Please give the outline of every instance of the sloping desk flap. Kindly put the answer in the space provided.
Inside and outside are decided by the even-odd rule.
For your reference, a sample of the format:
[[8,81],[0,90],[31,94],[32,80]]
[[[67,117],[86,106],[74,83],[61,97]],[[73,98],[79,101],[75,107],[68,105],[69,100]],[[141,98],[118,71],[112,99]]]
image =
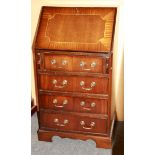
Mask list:
[[114,8],[69,8],[47,7],[43,7],[41,15],[40,20],[35,46],[36,49],[65,50],[84,51],[103,52],[107,52],[111,51],[113,34],[115,19],[116,9]]

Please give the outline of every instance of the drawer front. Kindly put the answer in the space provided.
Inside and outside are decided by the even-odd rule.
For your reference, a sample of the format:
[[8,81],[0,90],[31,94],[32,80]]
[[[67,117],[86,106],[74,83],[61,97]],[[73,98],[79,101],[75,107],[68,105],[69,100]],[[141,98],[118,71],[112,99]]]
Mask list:
[[64,54],[58,55],[60,54],[45,53],[38,59],[43,59],[42,68],[47,71],[60,71],[75,72],[79,72],[96,73],[102,73],[102,74],[106,73],[106,60],[105,58],[100,56],[101,57],[91,56],[82,56],[76,55],[78,56]]
[[69,92],[73,90],[73,77],[65,76],[52,76],[44,75],[40,75],[40,79],[39,82],[40,82],[39,84],[41,89],[47,90],[62,91],[67,91]]
[[73,57],[73,71],[80,72],[85,72],[100,73],[105,73],[105,61],[104,59],[100,57],[100,58],[95,57],[81,56],[76,56],[78,57]]
[[72,71],[72,58],[71,56],[63,55],[58,55],[48,54],[44,54],[44,69],[48,70],[63,71]]
[[89,93],[100,94],[107,94],[108,92],[108,78],[100,78],[88,77],[84,77],[66,76],[56,76],[40,75],[39,85],[41,89],[48,90],[60,91],[73,92]]
[[71,115],[67,114],[63,114],[51,113],[53,114],[41,112],[40,121],[40,126],[43,127],[47,128],[63,130],[70,131],[77,131],[86,132],[99,133],[106,134],[107,132],[107,119],[103,119],[91,118],[84,116]]
[[73,106],[74,106],[73,102],[73,98],[72,97],[64,96],[48,95],[40,95],[39,98],[40,104],[40,108],[42,108],[49,109],[47,108],[54,110],[58,110],[69,111],[73,111]]
[[74,101],[75,105],[74,103],[74,108],[76,112],[92,113],[104,114],[107,115],[108,113],[108,100],[101,99],[85,98],[75,98]]
[[85,98],[81,98],[65,96],[41,94],[42,95],[39,95],[40,108],[49,109],[59,111],[67,111],[87,113],[105,114],[106,116],[108,113],[108,100],[104,99]]
[[53,114],[45,113],[41,112],[40,117],[40,123],[41,127],[45,127],[50,128],[64,130],[76,130],[77,121],[76,118],[70,115],[57,114]]
[[74,81],[75,86],[74,87],[75,91],[85,93],[103,94],[107,94],[108,92],[108,78],[102,78],[86,77],[79,77],[75,78],[75,83]]
[[84,117],[80,116],[82,117],[78,117],[77,126],[77,130],[80,131],[86,132],[99,133],[106,134],[107,132],[107,119],[100,119],[94,118]]

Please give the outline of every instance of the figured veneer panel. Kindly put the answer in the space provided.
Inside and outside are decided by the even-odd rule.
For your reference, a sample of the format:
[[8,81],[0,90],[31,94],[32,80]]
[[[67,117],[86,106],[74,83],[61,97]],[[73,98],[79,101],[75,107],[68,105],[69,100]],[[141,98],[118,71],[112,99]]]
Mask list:
[[[77,124],[76,118],[74,116],[68,115],[59,114],[51,113],[53,114],[47,113],[45,113],[41,112],[40,115],[40,126],[43,127],[51,128],[55,129],[66,130],[76,130]],[[67,120],[68,122],[66,123],[63,121]]]
[[85,132],[99,133],[106,134],[107,132],[107,119],[98,119],[94,118],[82,117],[76,117],[78,118],[77,125],[78,123],[77,130]]
[[[49,19],[48,17],[48,23],[46,31],[46,35],[49,37],[51,42],[55,41],[56,42],[72,42],[81,43],[79,42],[86,43],[93,43],[100,39],[104,36],[105,23],[99,15],[91,15],[83,14],[85,15],[75,14],[61,14],[55,13],[53,17],[52,15]],[[94,31],[90,31],[91,26],[92,27],[95,27]],[[87,37],[87,35],[93,36],[91,37]],[[97,24],[93,23],[94,20],[96,23]],[[54,35],[53,33],[54,31]]]
[[41,74],[39,79],[40,79],[39,81],[40,89],[47,90],[62,91],[73,91],[73,85],[74,81],[73,77],[67,76],[50,76]]
[[68,131],[75,131],[73,130],[87,132],[97,133],[106,134],[107,132],[107,119],[105,118],[106,119],[91,118],[87,116],[79,116],[72,114],[67,114],[54,112],[52,113],[40,112],[40,124],[41,128],[49,128],[57,130]]
[[61,96],[51,95],[47,95],[43,94],[45,95],[39,95],[40,108],[50,109],[52,110],[56,110],[60,111],[58,110],[69,111],[73,111],[74,106],[73,99],[72,97],[66,96]]
[[101,94],[108,94],[108,85],[109,81],[108,78],[99,78],[89,77],[85,77],[79,76],[81,77],[71,76],[58,76],[52,75],[40,74],[39,77],[39,85],[40,89],[45,90],[59,91],[74,92],[88,93]]
[[101,78],[95,77],[97,78],[91,77],[77,77],[76,79],[75,77],[74,87],[76,92],[87,93],[103,94],[108,94],[108,85],[109,81],[108,78]]
[[75,98],[74,101],[74,109],[77,113],[78,112],[93,113],[91,114],[95,113],[99,113],[107,115],[108,113],[108,100],[101,99],[87,98]]
[[105,73],[105,68],[106,64],[105,63],[105,59],[104,59],[101,57],[96,57],[80,56],[75,56],[77,57],[73,57],[73,71],[78,72],[83,72],[98,73]]
[[50,70],[55,71],[53,70],[58,71],[72,71],[72,56],[62,55],[45,54],[44,54],[44,59],[43,57],[44,61],[44,69],[48,70],[46,71]]
[[54,95],[40,94],[39,97],[39,102],[40,108],[49,109],[59,111],[68,111],[84,113],[95,113],[107,115],[108,113],[108,101],[107,99],[103,99],[85,98],[87,97],[83,98],[79,97],[80,98],[75,97],[65,96],[58,95]]
[[36,49],[53,49],[57,50],[61,49],[65,50],[86,51],[92,51],[101,52],[105,51],[108,52],[111,50],[111,46],[113,35],[113,30],[115,18],[116,10],[115,8],[103,8],[105,9],[99,8],[66,8],[44,7],[40,19],[42,21],[39,26],[38,33],[35,46]]
[[76,55],[78,56],[72,55],[65,54],[67,55],[61,54],[53,54],[52,52],[48,53],[47,54],[46,52],[42,54],[43,70],[46,71],[58,71],[75,72],[80,72],[97,73],[102,73],[102,74],[106,72],[106,60],[105,58],[100,56],[101,57],[89,56],[82,56]]

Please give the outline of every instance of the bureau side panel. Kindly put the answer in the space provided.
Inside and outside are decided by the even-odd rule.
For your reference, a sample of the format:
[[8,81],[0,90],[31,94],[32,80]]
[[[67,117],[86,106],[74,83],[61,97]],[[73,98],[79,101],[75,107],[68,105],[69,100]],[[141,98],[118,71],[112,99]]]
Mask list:
[[110,67],[109,70],[110,77],[109,82],[109,92],[110,106],[110,111],[109,115],[110,113],[111,123],[112,123],[115,113],[116,109],[115,103],[112,101],[112,77],[113,79],[112,74],[112,69],[113,67],[112,66],[113,54],[109,60]]

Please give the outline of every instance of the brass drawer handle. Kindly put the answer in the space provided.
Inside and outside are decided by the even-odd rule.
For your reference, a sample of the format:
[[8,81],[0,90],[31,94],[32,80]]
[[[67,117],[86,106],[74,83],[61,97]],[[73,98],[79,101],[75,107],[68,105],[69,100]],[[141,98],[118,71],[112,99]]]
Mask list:
[[63,66],[67,64],[68,63],[67,60],[62,60],[62,64]]
[[89,91],[93,89],[93,87],[97,86],[96,85],[96,82],[91,82],[90,88],[86,88],[84,87],[85,83],[86,82],[82,81],[81,80],[80,85],[82,88],[83,89]]
[[83,129],[89,130],[94,128],[95,126],[95,122],[91,122],[90,125],[90,127],[85,127],[85,122],[83,121],[81,121],[80,124],[81,125]]
[[96,67],[96,62],[92,62],[90,66],[92,68],[84,68],[86,64],[86,62],[82,61],[80,63],[80,68],[81,66],[82,70],[86,70],[89,71]]
[[59,119],[57,118],[56,118],[52,121],[58,126],[66,126],[69,122],[66,118],[61,125],[61,123],[59,123]]
[[93,102],[89,105],[92,107],[90,108],[86,107],[83,106],[85,106],[85,102],[83,101],[81,101],[80,104],[81,105],[83,109],[88,110],[93,110],[91,108],[96,107],[95,106],[97,105],[95,104],[97,103]]
[[[57,68],[64,68],[65,66],[66,64],[67,66],[68,61],[66,60],[62,60],[61,63],[63,65],[59,66],[54,66]],[[55,59],[52,59],[51,62],[52,65],[56,65],[56,63],[57,63]]]
[[91,65],[92,68],[95,68],[96,66],[96,62],[92,62]]
[[58,86],[57,85],[57,80],[55,78],[52,82],[54,85],[54,87],[59,88],[65,88],[63,87],[67,86],[68,81],[67,80],[63,80],[62,83],[62,85]]
[[58,101],[57,99],[53,99],[53,103],[55,107],[62,108],[67,104],[68,104],[68,100],[66,98],[63,102],[62,105],[57,105]]
[[56,60],[54,59],[52,59],[51,62],[52,65],[56,64]]
[[83,101],[81,101],[80,104],[81,106],[85,106],[85,102]]

